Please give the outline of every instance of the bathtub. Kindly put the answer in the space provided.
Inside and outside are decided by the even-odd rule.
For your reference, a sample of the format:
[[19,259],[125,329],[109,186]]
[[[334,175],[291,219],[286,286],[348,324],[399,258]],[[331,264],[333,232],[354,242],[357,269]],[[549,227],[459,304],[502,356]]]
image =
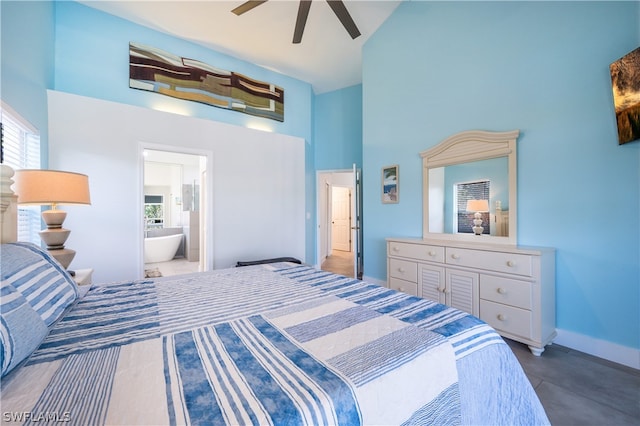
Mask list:
[[173,259],[178,249],[183,238],[184,234],[180,233],[171,235],[147,238],[144,239],[144,263],[156,263],[169,261]]

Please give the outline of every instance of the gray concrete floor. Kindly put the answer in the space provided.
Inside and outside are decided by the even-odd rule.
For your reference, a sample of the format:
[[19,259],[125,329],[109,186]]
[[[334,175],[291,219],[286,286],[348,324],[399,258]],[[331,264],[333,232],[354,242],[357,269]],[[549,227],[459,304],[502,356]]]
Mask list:
[[614,426],[633,425],[640,425],[640,371],[558,345],[549,345],[540,357],[534,357],[525,345],[505,339],[518,359],[533,386],[545,409],[552,425],[556,426],[571,425],[586,426],[590,425],[599,426],[610,425]]

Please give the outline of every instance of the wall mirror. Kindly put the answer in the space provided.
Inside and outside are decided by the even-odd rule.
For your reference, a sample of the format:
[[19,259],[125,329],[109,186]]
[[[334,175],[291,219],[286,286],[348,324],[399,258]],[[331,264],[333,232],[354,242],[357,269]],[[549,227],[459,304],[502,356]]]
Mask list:
[[505,132],[492,132],[475,130],[458,133],[444,140],[439,144],[420,153],[423,161],[423,238],[429,238],[515,245],[517,241],[517,167],[516,143],[520,130]]

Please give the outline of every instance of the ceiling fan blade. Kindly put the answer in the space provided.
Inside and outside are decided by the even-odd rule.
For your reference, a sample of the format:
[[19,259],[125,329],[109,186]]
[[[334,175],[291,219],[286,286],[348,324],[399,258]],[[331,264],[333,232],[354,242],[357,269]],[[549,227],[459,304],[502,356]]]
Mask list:
[[361,35],[361,34],[351,16],[345,6],[343,1],[339,0],[327,0],[327,2],[342,24],[352,38],[354,39]]
[[300,44],[304,30],[309,12],[311,4],[311,0],[300,0],[294,33],[293,40],[293,44]]
[[239,16],[266,2],[268,0],[249,0],[251,1],[247,1],[234,9],[231,12]]

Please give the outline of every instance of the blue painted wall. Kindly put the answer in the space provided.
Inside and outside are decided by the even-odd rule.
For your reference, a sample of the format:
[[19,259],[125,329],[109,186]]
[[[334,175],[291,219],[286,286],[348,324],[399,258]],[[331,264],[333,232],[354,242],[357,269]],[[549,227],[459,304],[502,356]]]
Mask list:
[[[285,134],[301,137],[306,140],[306,188],[315,188],[315,170],[351,168],[352,164],[362,165],[362,86],[358,85],[315,97],[308,83],[273,72],[252,64],[130,22],[74,2],[34,2],[2,1],[2,77],[4,84],[2,98],[32,122],[42,133],[43,166],[48,165],[47,114],[46,89],[52,89],[100,99],[167,111],[249,127],[258,127]],[[130,89],[128,85],[128,44],[131,40],[163,49],[178,55],[192,57],[224,69],[235,71],[279,85],[285,89],[285,121],[281,123],[197,103],[179,100],[153,93]],[[311,215],[307,222],[307,259],[315,259],[315,191],[308,190],[306,200],[306,209]],[[26,32],[25,22],[33,26]]]
[[[306,139],[306,188],[315,188],[314,155],[312,132],[312,112],[313,92],[310,84],[209,49],[199,45],[130,22],[74,2],[55,2],[55,89],[61,91],[137,106],[179,112],[186,115],[249,127],[259,126],[279,133],[300,137]],[[130,40],[162,49],[179,56],[190,57],[225,70],[238,72],[259,80],[267,81],[284,88],[285,93],[285,118],[283,123],[197,103],[175,99],[154,93],[129,88],[128,48]],[[315,211],[315,194],[307,190],[306,209],[311,215],[306,222],[306,259],[315,259],[315,228],[313,215]]]
[[[402,4],[365,45],[363,61],[363,127],[364,197],[365,275],[386,279],[385,236],[422,236],[422,198],[421,161],[417,154],[459,131],[477,129],[500,131],[520,129],[518,171],[518,243],[557,248],[557,328],[640,349],[640,232],[638,213],[640,202],[640,141],[618,147],[612,98],[609,64],[640,45],[640,2],[408,2]],[[380,178],[375,172],[385,165],[400,164],[400,204],[383,205],[380,201]]]
[[350,87],[315,96],[314,121],[315,166],[317,170],[330,170],[351,169],[354,162],[360,169],[362,161],[362,85],[356,85]]
[[[46,89],[51,88],[54,80],[54,7],[52,2],[13,2],[1,1],[0,5],[1,25],[1,81],[0,92],[3,101],[40,131],[41,140],[46,147],[48,137]],[[43,147],[41,154],[43,165],[48,163],[48,151]]]
[[[187,115],[224,122],[247,127],[258,123],[275,132],[311,139],[311,104],[313,95],[311,86],[307,83],[212,50],[191,42],[168,35],[74,2],[65,1],[55,3],[56,26],[55,41],[55,90],[149,108],[157,108],[160,102],[168,108],[173,107]],[[134,41],[164,50],[180,56],[190,57],[220,68],[241,73],[256,79],[271,82],[285,89],[285,120],[281,123],[203,104],[175,99],[154,93],[129,88],[129,41]]]
[[[421,168],[418,153],[456,132],[471,129],[502,130],[520,129],[519,154],[519,241],[525,244],[557,247],[557,293],[558,327],[640,349],[640,271],[639,186],[640,142],[617,146],[608,64],[640,45],[640,7],[637,2],[409,2],[402,4],[364,48],[362,85],[314,97],[308,84],[71,2],[2,2],[2,98],[41,130],[45,154],[47,139],[47,88],[153,108],[158,95],[127,88],[127,42],[140,41],[284,86],[287,98],[284,124],[265,119],[274,131],[307,139],[307,188],[315,188],[315,169],[348,168],[361,155],[365,184],[365,275],[385,280],[385,236],[419,236],[422,232]],[[247,126],[255,117],[164,97],[165,106],[183,108],[190,115]],[[381,205],[379,191],[381,167],[399,163],[401,180],[400,204]],[[309,190],[306,207],[313,217],[307,221],[307,257],[315,259],[315,194]],[[362,120],[362,135],[358,135],[358,120]]]

